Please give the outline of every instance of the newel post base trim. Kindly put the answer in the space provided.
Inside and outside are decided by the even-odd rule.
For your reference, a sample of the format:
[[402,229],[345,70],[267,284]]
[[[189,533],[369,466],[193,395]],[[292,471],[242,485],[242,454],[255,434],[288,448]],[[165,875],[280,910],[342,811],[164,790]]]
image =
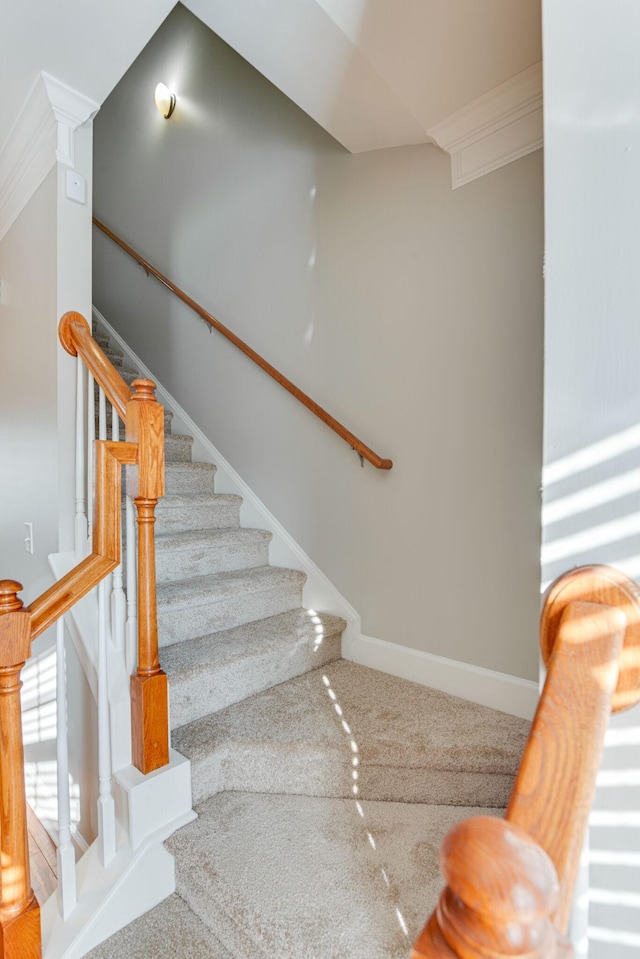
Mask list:
[[145,676],[134,674],[131,678],[132,759],[133,765],[145,775],[169,763],[168,708],[168,682],[166,674],[161,670],[153,675]]
[[0,958],[5,959],[42,959],[40,908],[35,895],[26,909],[16,914],[8,913],[0,907]]

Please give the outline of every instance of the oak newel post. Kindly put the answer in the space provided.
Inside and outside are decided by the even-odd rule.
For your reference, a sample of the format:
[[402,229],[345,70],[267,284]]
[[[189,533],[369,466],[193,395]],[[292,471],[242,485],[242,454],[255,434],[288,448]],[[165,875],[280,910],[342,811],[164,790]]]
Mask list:
[[558,579],[549,589],[542,614],[540,634],[542,654],[548,668],[547,677],[503,823],[480,817],[459,825],[446,838],[441,851],[441,869],[448,884],[412,951],[412,959],[569,959],[574,952],[566,938],[577,871],[610,713],[633,706],[640,701],[640,586],[613,568],[595,565],[576,568]]
[[169,762],[168,704],[168,687],[166,674],[160,668],[158,652],[154,531],[155,509],[158,499],[164,495],[164,430],[163,409],[154,396],[155,385],[151,380],[139,379],[131,384],[136,391],[126,407],[126,440],[138,444],[138,466],[128,470],[127,491],[136,506],[138,530],[138,664],[136,672],[131,679],[132,739],[133,764],[145,775]]
[[9,580],[0,581],[0,849],[1,853],[0,954],[4,959],[39,959],[41,955],[40,910],[31,886],[28,848],[20,692],[21,685],[20,672],[31,651],[31,617],[16,594],[23,588],[20,583]]
[[477,817],[460,823],[449,832],[441,848],[440,859],[442,871],[447,884],[431,921],[416,944],[414,955],[424,959],[459,959],[485,959],[489,957],[525,957],[529,959],[560,959],[564,954],[551,918],[558,902],[559,884],[552,861],[534,840],[522,829],[506,821],[485,817]]

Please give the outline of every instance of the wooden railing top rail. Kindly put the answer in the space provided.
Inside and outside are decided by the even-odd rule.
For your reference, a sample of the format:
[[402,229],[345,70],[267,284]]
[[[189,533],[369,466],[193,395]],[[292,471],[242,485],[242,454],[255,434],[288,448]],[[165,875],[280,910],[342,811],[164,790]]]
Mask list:
[[377,469],[390,470],[393,465],[391,460],[380,456],[376,453],[280,372],[170,280],[99,220],[94,217],[93,224],[115,243],[144,269],[146,273],[153,276],[213,328],[218,331],[344,440],[353,449]]
[[88,368],[118,413],[120,418],[125,422],[127,405],[132,395],[131,390],[94,340],[88,322],[80,313],[70,311],[64,314],[59,324],[59,337],[64,348],[71,356],[80,355]]
[[508,956],[514,959],[569,959],[574,953],[566,938],[574,887],[610,713],[640,702],[640,588],[622,574],[604,565],[577,568],[559,579],[549,590],[541,618],[541,648],[549,671],[504,821],[479,817],[457,825],[442,843],[440,862],[447,885],[436,908],[415,945],[411,959],[485,959],[489,956]]
[[[96,521],[94,526],[92,552],[30,604],[28,609],[31,619],[31,632],[33,641],[81,599],[120,563],[120,466],[124,464],[132,465],[138,462],[139,452],[137,442],[117,443],[104,442],[96,445]],[[80,355],[96,380],[102,388],[123,421],[127,420],[127,407],[134,395],[95,341],[85,317],[75,312],[67,312],[59,323],[59,337],[66,351],[73,356]]]
[[117,443],[105,441],[96,444],[96,502],[92,553],[32,602],[28,608],[31,618],[32,641],[34,640],[78,602],[106,576],[116,568],[121,559],[121,526],[120,521],[121,499],[121,465],[135,465],[138,461],[138,445],[133,443]]

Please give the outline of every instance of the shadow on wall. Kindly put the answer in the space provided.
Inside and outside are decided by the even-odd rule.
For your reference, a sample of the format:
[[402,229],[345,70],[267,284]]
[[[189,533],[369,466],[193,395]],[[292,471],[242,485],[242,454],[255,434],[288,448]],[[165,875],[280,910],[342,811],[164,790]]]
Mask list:
[[[543,474],[544,487],[542,569],[544,590],[561,573],[574,566],[596,562],[614,566],[636,581],[640,574],[640,425],[634,425],[548,465]],[[578,900],[576,921],[584,936],[576,949],[576,957],[589,955],[589,959],[630,959],[640,948],[640,706],[612,717],[606,740],[594,805],[590,819],[588,848],[584,851],[589,871],[588,888]]]

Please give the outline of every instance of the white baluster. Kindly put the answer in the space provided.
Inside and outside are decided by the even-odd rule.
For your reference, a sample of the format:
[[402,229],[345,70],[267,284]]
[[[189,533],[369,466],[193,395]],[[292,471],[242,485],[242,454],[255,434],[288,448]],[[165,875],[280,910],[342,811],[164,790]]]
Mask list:
[[99,440],[107,440],[107,428],[106,405],[106,396],[102,387],[99,387],[99,423],[98,436]]
[[126,501],[126,538],[127,560],[127,610],[126,633],[126,665],[128,673],[132,674],[137,667],[138,637],[137,608],[137,562],[135,506],[128,495]]
[[[111,638],[113,646],[116,650],[124,653],[125,648],[126,608],[126,600],[123,585],[123,567],[121,562],[112,573],[111,611],[111,617],[112,633]],[[112,441],[118,442],[120,433],[119,418],[116,409],[112,406]]]
[[[101,441],[107,441],[107,424],[106,401],[106,395],[102,387],[99,387],[98,395],[99,399],[98,414],[98,439]],[[107,635],[111,635],[111,607],[110,602],[105,609],[105,619]],[[106,589],[106,596],[110,597],[112,590],[112,576],[110,573],[104,581]]]
[[119,441],[120,427],[120,423],[118,415],[116,409],[112,405],[112,440],[116,442]]
[[76,499],[75,526],[75,551],[77,560],[83,558],[86,554],[88,533],[85,464],[85,437],[84,414],[85,406],[84,383],[84,364],[79,354],[77,360],[76,399],[76,424],[75,477]]
[[65,648],[64,641],[64,617],[57,621],[56,641],[57,653],[57,734],[56,741],[57,757],[58,828],[59,832],[57,855],[58,887],[58,907],[62,918],[66,920],[75,907],[77,901],[76,888],[75,856],[71,838],[71,827],[68,740]]
[[108,638],[106,585],[103,579],[98,586],[99,623],[98,628],[98,768],[99,778],[98,823],[99,854],[102,865],[106,867],[115,855],[116,847],[115,805],[111,787],[111,765],[108,676]]
[[91,373],[87,370],[87,478],[88,530],[87,534],[89,539],[92,534],[94,510],[94,492],[93,483],[94,461],[94,441],[96,436],[95,417],[95,383],[94,378]]

